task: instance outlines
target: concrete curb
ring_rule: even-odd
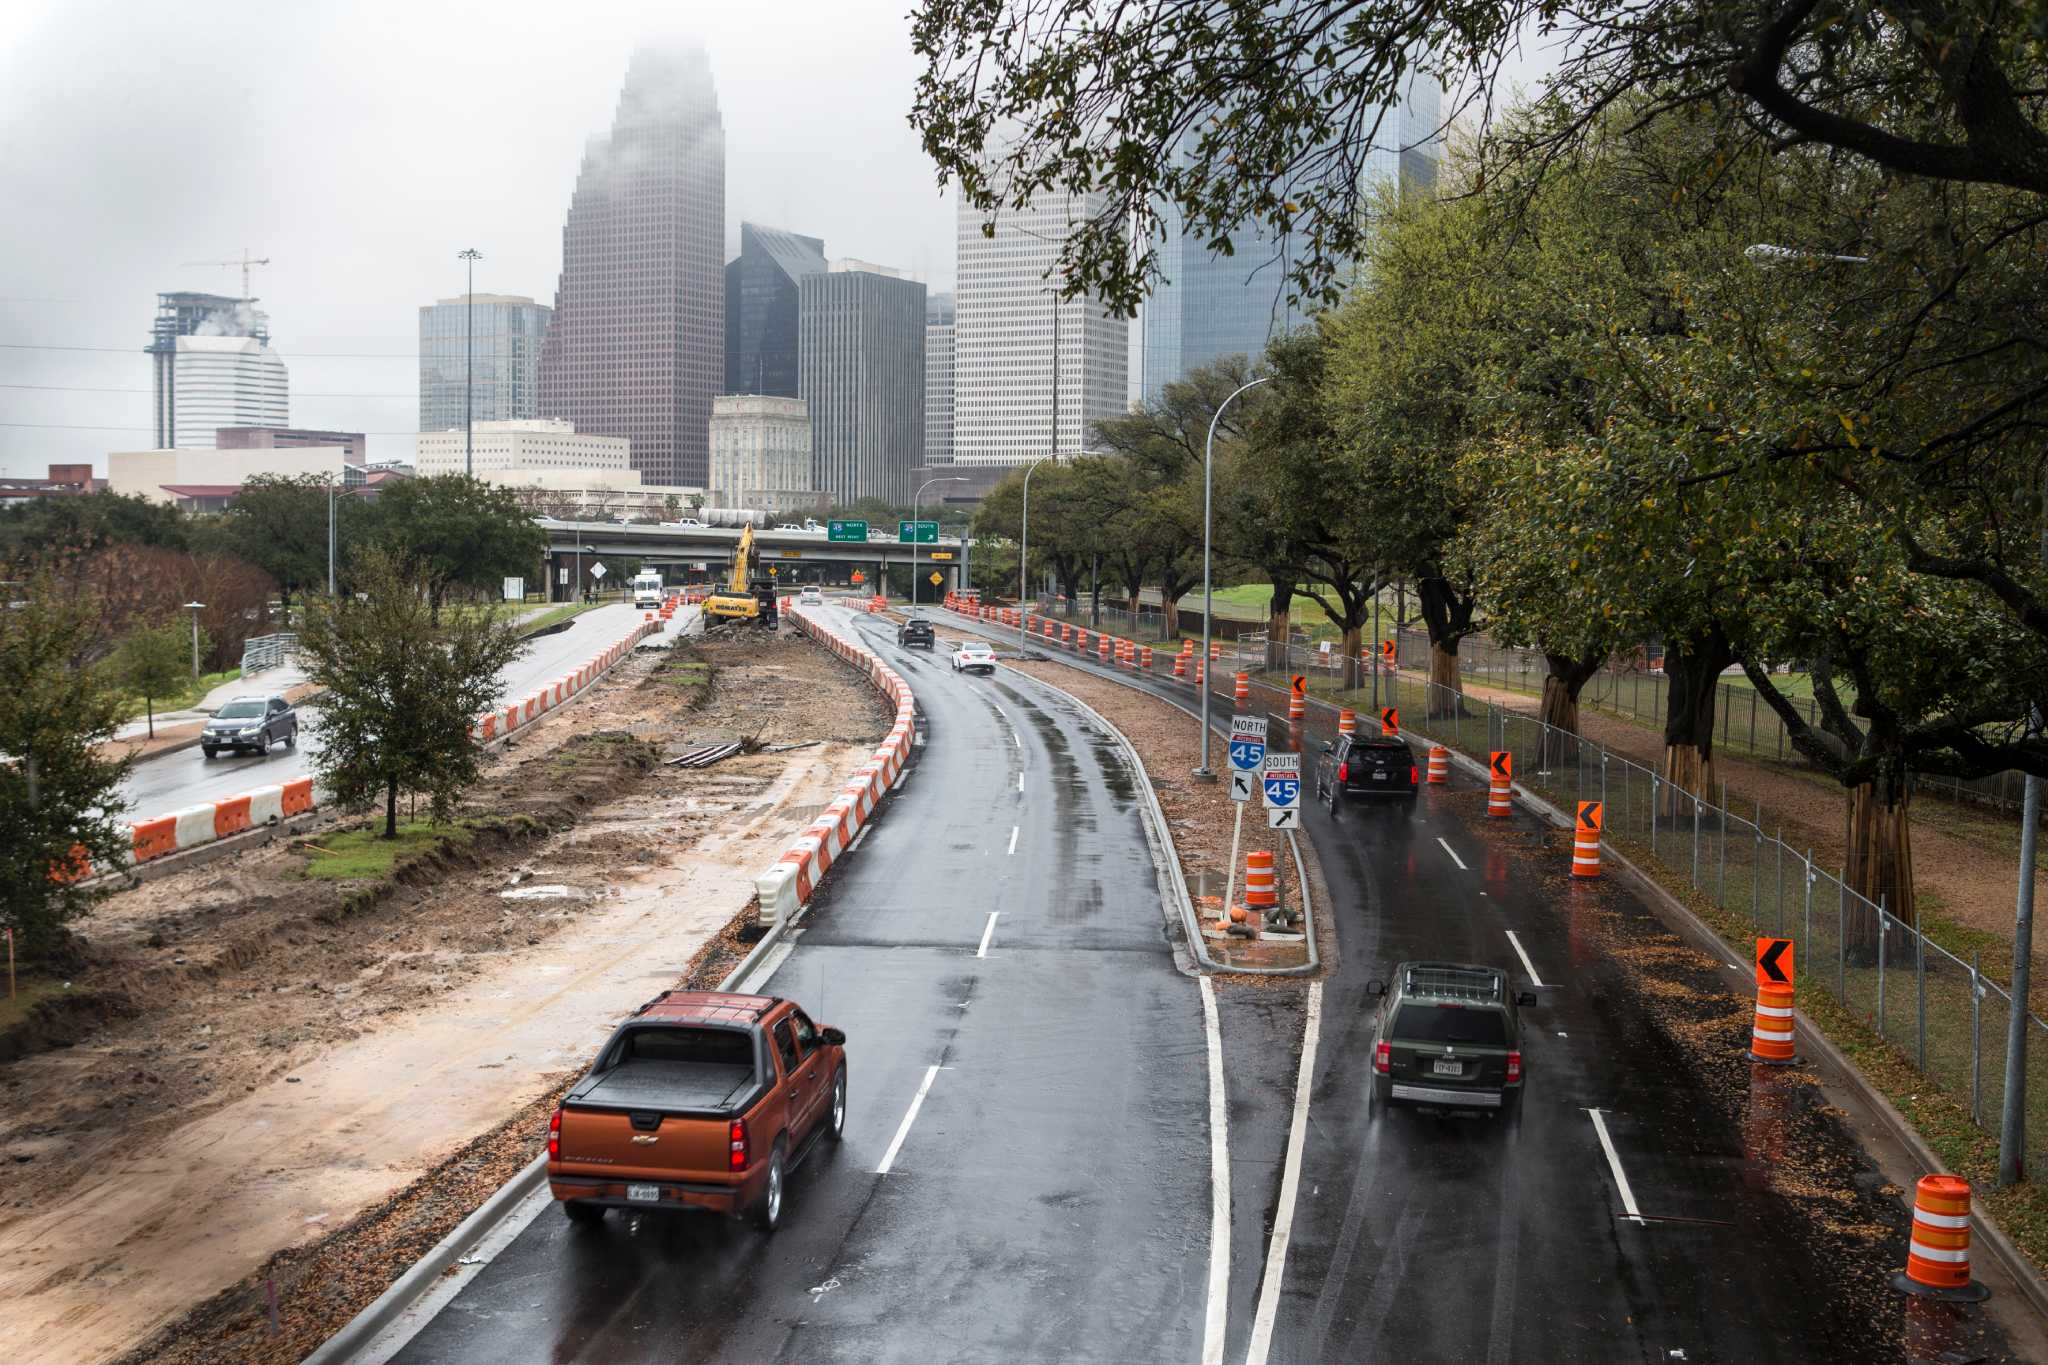
[[[1818,1055],[1874,1111],[1894,1139],[1929,1173],[1952,1174],[1912,1125],[1801,1009],[1797,1011],[1800,1045]],[[1699,947],[1739,970],[1748,965],[1720,934],[1625,855],[1603,842],[1602,865],[1620,870],[1622,879],[1663,917],[1672,921]],[[2048,1284],[1990,1214],[1973,1204],[1970,1218],[1987,1245],[2037,1313],[2048,1320]],[[1517,785],[1510,786],[1514,798],[1557,828],[1572,828],[1576,822],[1557,806]],[[1487,766],[1445,745],[1453,763],[1482,781],[1490,780]],[[1426,745],[1434,742],[1404,731],[1404,736]],[[1901,1195],[1901,1206],[1911,1208],[1911,1193]]]

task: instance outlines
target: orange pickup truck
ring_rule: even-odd
[[[589,1072],[570,1089],[550,1120],[547,1172],[553,1196],[573,1221],[596,1222],[608,1208],[716,1211],[736,1218],[751,1215],[768,1232],[780,1222],[787,1174],[823,1139],[841,1140],[845,1126],[847,1079],[843,1032],[815,1025],[794,1003],[772,997],[678,990],[657,997],[636,1011],[610,1038]]]

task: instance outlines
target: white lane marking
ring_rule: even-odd
[[[1601,1110],[1592,1108],[1587,1110],[1591,1118],[1620,1194],[1627,1218],[1639,1223],[1643,1221],[1630,1185],[1608,1132]]]
[[[935,1078],[941,1068],[936,1064],[927,1068],[924,1078],[876,1170],[876,1174],[883,1175],[889,1172]]]
[[[1007,856],[1014,856],[1020,832],[1020,826],[1013,826],[1013,828],[1008,845]]]
[[[1020,793],[1024,791],[1024,775],[1021,770],[1017,776],[1017,789]]]
[[[1456,864],[1460,870],[1469,870],[1449,844],[1443,837],[1439,837],[1437,841]]]
[[[988,949],[997,921],[1000,912],[990,912],[976,955],[977,958],[986,958]]]
[[[1013,741],[1020,752],[1022,751],[1021,735],[1013,730]]]
[[[1532,963],[1514,931],[1510,930],[1507,935],[1523,965],[1532,985],[1538,988],[1543,988],[1545,983],[1540,980]]]
[[[1285,1272],[1297,1196],[1313,1080],[1313,1069],[1319,1040],[1322,982],[1311,983],[1291,1122],[1280,1191],[1245,1365],[1265,1365],[1270,1349]]]
[[[1231,1203],[1226,1101],[1218,1013],[1211,979],[1205,975],[1200,982],[1207,1048],[1211,1152],[1212,1216],[1207,1308],[1201,1358],[1204,1365],[1222,1365],[1225,1344],[1230,1258],[1229,1238]]]
[[[1000,705],[990,702],[991,706],[996,712],[1007,720],[1007,714]]]

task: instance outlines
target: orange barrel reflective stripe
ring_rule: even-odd
[[[1139,665],[1142,670],[1147,672],[1152,671],[1154,651],[1150,645],[1140,646],[1139,655]]]
[[[1341,735],[1351,735],[1355,733],[1356,725],[1356,718],[1354,710],[1350,708],[1340,708],[1336,731]]]
[[[1305,679],[1297,674],[1291,682],[1288,706],[1288,718],[1290,722],[1298,722],[1305,719]]]
[[[1061,646],[1071,646],[1074,636],[1074,629],[1071,623],[1062,623],[1061,632]]]
[[[1098,657],[1101,662],[1108,662],[1111,658],[1113,642],[1109,636],[1098,636]]]
[[[1198,687],[1205,684],[1205,669],[1204,662],[1199,658],[1195,658],[1195,681]]]
[[[1249,673],[1239,672],[1235,674],[1234,693],[1234,701],[1239,707],[1247,706],[1249,702]]]
[[[1262,850],[1253,850],[1248,853],[1245,877],[1245,905],[1251,908],[1266,908],[1278,905],[1273,853]]]
[[[1490,751],[1490,781],[1487,814],[1491,817],[1506,818],[1512,815],[1511,790],[1512,756],[1510,751]]]
[[[1209,658],[1211,662],[1219,661],[1222,651],[1222,646],[1220,641],[1211,640]]]
[[[1787,1065],[1794,1061],[1794,989],[1790,984],[1762,983],[1758,987],[1753,1026],[1752,1042],[1749,1054],[1751,1060],[1768,1064]]]
[[[1174,657],[1172,665],[1172,675],[1176,678],[1186,679],[1187,673],[1187,657],[1184,653]]]
[[[1989,1289],[1972,1281],[1969,1268],[1971,1188],[1967,1181],[1953,1175],[1938,1174],[1922,1177],[1917,1184],[1906,1271],[1893,1277],[1893,1287],[1908,1293],[1965,1301],[1980,1301],[1989,1296]]]
[[[1433,784],[1446,784],[1448,780],[1449,766],[1447,749],[1440,745],[1432,745],[1428,755],[1427,782]]]
[[[1571,874],[1574,878],[1593,879],[1602,875],[1600,870],[1602,806],[1600,802],[1580,801],[1577,806]]]

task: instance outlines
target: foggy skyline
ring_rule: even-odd
[[[907,121],[916,71],[901,0],[779,0],[771,12],[704,9],[693,27],[677,27],[671,6],[597,0],[568,12],[532,4],[325,4],[284,9],[228,0],[205,11],[141,8],[104,1],[19,0],[0,15],[0,178],[18,209],[0,224],[0,387],[0,396],[0,472],[38,475],[47,462],[104,461],[107,451],[150,447],[148,329],[158,291],[240,292],[239,270],[180,264],[252,254],[274,262],[254,269],[252,289],[293,376],[292,424],[370,432],[373,459],[409,455],[417,419],[417,307],[463,292],[460,249],[477,247],[476,290],[554,301],[563,217],[587,143],[609,129],[633,46],[680,35],[708,51],[727,129],[726,256],[735,255],[741,218],[826,237],[832,254],[885,262],[943,289],[951,284],[953,214]],[[24,343],[109,350],[13,349]]]

